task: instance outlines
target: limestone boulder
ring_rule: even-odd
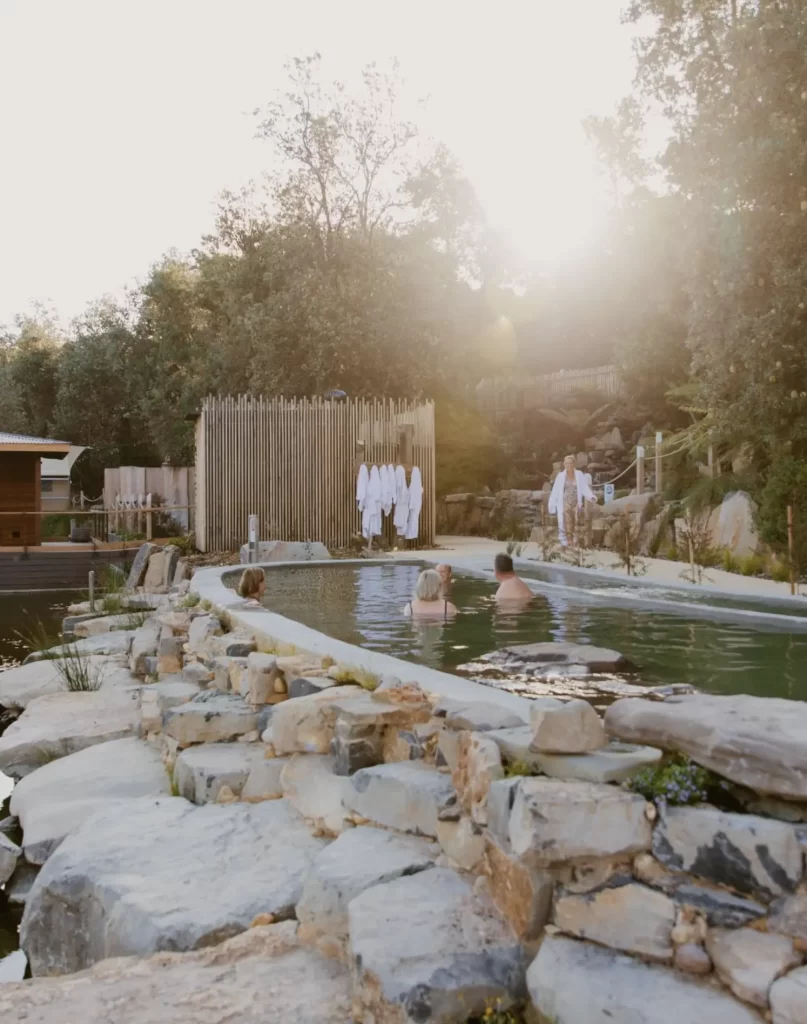
[[[688,881],[683,884],[675,884],[670,892],[677,903],[693,907],[701,912],[711,927],[734,928],[753,923],[766,915],[767,909],[763,903],[736,895],[723,888],[694,884]]]
[[[771,899],[794,890],[803,875],[803,853],[793,826],[786,823],[754,816],[724,812],[708,807],[674,807],[667,809],[658,823],[653,835],[653,852],[657,859],[667,867],[686,871],[713,882],[731,887],[739,892]]]
[[[289,698],[294,699],[300,697],[312,695],[337,686],[336,681],[324,676],[320,677],[298,676],[289,680]]]
[[[262,758],[252,764],[248,778],[241,792],[241,799],[246,801],[257,802],[264,800],[277,799],[283,797],[282,780],[282,772],[291,759],[287,757],[271,758]]]
[[[140,736],[144,738],[161,732],[164,712],[194,699],[200,692],[198,685],[179,678],[168,678],[161,682],[144,687],[140,696]]]
[[[99,655],[113,655],[117,656],[126,654],[135,631],[130,629],[105,633],[95,636],[74,640],[70,643],[57,645],[44,651],[33,651],[23,660],[23,665],[27,665],[37,662],[47,661],[53,658],[64,657],[66,653],[74,652],[89,656]],[[1,672],[0,681],[6,673]]]
[[[316,857],[306,881],[296,911],[300,926],[300,939],[310,943],[320,943],[324,950],[341,952],[348,937],[348,907],[352,899],[371,887],[420,872],[433,867],[436,852],[432,844],[421,838],[398,835],[378,828],[361,826],[343,833]]]
[[[585,644],[542,642],[501,648],[484,656],[480,659],[484,664],[504,670],[511,674],[531,676],[544,676],[552,669],[576,667],[594,673],[605,673],[631,671],[636,667],[618,651]]]
[[[362,769],[348,779],[344,798],[345,806],[370,821],[403,832],[432,837],[436,837],[438,819],[459,819],[456,793],[450,778],[432,767],[419,762],[399,762]]]
[[[126,589],[133,590],[141,586],[145,577],[150,556],[155,552],[159,550],[157,545],[150,543],[145,543],[141,545],[136,554],[127,580]]]
[[[489,730],[513,728],[525,725],[529,717],[529,704],[525,700],[525,709],[523,715],[504,707],[482,701],[476,702],[469,702],[450,699],[444,699],[434,709],[435,717],[444,719],[445,729],[456,731],[484,732]]]
[[[770,931],[797,939],[803,948],[807,949],[807,893],[799,892],[793,895],[779,899],[771,907],[771,911],[768,921],[768,927]]]
[[[165,952],[143,958],[110,959],[78,974],[63,978],[40,978],[23,983],[0,986],[0,1019],[9,1021],[36,1020],[37,1024],[66,1024],[67,1020],[98,1024],[223,1024],[237,1020],[239,1024],[265,1024],[268,1011],[273,1019],[318,1024],[343,1024],[350,1019],[349,974],[344,967],[297,945],[292,922],[253,928],[215,947],[186,953]]]
[[[646,803],[641,796],[610,786],[543,778],[524,778],[516,789],[509,824],[509,838],[515,855],[531,858],[536,864],[550,865],[583,858],[604,858],[637,853],[651,847],[651,827],[646,815]]]
[[[741,1003],[729,993],[666,966],[647,964],[605,948],[559,936],[548,936],[543,942],[536,958],[528,970],[527,981],[533,1005],[544,1018],[554,1024],[592,1024],[596,1021],[629,1022],[633,1024],[741,1024],[762,1024],[763,1019],[754,1009]]]
[[[484,826],[487,822],[487,798],[490,785],[503,777],[504,773],[499,746],[482,733],[462,732],[459,738],[458,757],[456,766],[452,774],[452,780],[456,789],[461,809],[476,824]]]
[[[13,875],[22,852],[21,848],[3,833],[0,833],[0,885],[5,885]]]
[[[347,697],[362,697],[366,692],[357,686],[328,688],[322,692],[286,701],[275,708],[271,722],[271,740],[277,754],[306,753],[328,754],[334,735],[337,711],[333,704],[342,702]]]
[[[531,704],[530,723],[532,734],[531,748],[540,754],[582,754],[602,748],[607,742],[602,722],[591,704],[584,700],[576,699],[564,702],[553,697],[535,699]]]
[[[195,804],[215,803],[224,785],[236,796],[240,796],[254,766],[264,761],[263,750],[258,744],[236,743],[207,743],[190,747],[181,751],[176,760],[174,768],[174,781],[178,795]]]
[[[514,857],[489,835],[484,838],[484,858],[481,868],[487,881],[489,894],[496,907],[520,940],[531,941],[539,938],[550,917],[555,883],[554,879],[549,872]]]
[[[780,935],[767,934],[751,929],[744,928],[735,930],[714,929],[709,932],[706,948],[721,979],[742,1000],[766,1010],[769,1004],[769,991],[774,981],[793,967],[802,964],[802,957],[795,949],[792,940]]]
[[[247,701],[254,706],[263,705],[275,702],[276,693],[287,693],[287,687],[277,663],[277,658],[272,655],[254,652],[247,656],[247,680],[248,692]],[[276,690],[275,685],[279,682],[283,683],[282,689]]]
[[[135,631],[129,651],[129,668],[133,675],[142,678],[149,674],[151,659],[157,659],[161,628],[155,618],[146,622]]]
[[[126,801],[143,797],[167,795],[171,792],[170,781],[158,752],[138,739],[130,737],[91,746],[39,768],[21,780],[12,792],[11,809],[19,817],[23,830],[23,849],[27,862],[41,866],[65,838],[95,812],[110,807],[122,806]]]
[[[732,781],[762,794],[803,801],[807,800],[807,706],[804,702],[744,695],[720,696],[697,694],[670,697],[661,702],[630,698],[617,701],[605,713],[605,728],[609,735],[618,739],[685,753],[702,765]]]
[[[485,829],[473,821],[470,817],[464,816],[457,820],[437,820],[437,838],[440,848],[450,867],[463,871],[477,871],[482,861],[485,851]]]
[[[284,796],[300,815],[312,822],[319,829],[331,834],[338,834],[348,827],[349,812],[344,802],[348,789],[348,781],[343,777],[335,774],[333,758],[326,755],[293,755],[281,771],[281,785]]]
[[[207,640],[211,637],[221,635],[222,631],[220,620],[215,616],[206,614],[195,617],[191,622],[188,633],[188,640],[189,650],[194,653],[198,653],[202,651]]]
[[[66,692],[67,688],[63,676],[60,672],[58,659],[48,659],[10,668],[0,672],[0,707],[24,710],[35,699],[48,695]],[[101,687],[124,686],[132,686],[135,682],[126,668],[104,657],[89,654],[87,660],[88,670],[97,680]]]
[[[215,944],[248,928],[258,915],[271,913],[276,921],[292,917],[314,858],[325,842],[313,837],[302,819],[283,800],[252,804],[241,803],[197,807],[180,798],[130,800],[121,806],[94,814],[66,839],[41,870],[27,902],[21,926],[21,944],[28,956],[34,977],[75,972],[112,956],[141,956],[164,950],[184,951]]]
[[[257,729],[258,717],[256,711],[241,698],[233,694],[223,694],[213,690],[202,692],[192,700],[169,709],[163,714],[163,729],[166,734],[176,740],[181,748],[194,744],[232,741]]]
[[[563,894],[556,900],[554,914],[555,925],[568,935],[589,940],[610,948],[661,962],[671,962],[674,950],[671,937],[677,914],[675,903],[664,894],[637,883],[630,883],[583,895]]]
[[[773,1024],[804,1024],[807,1020],[807,967],[800,967],[774,982],[769,992],[769,997]]]
[[[79,638],[88,638],[119,630],[132,631],[132,617],[131,613],[101,616],[86,619],[76,624],[72,632]]]
[[[522,948],[488,901],[475,895],[471,883],[450,870],[435,868],[369,888],[352,900],[348,909],[355,1020],[460,1022],[482,1014],[488,1006],[498,1006],[503,1010],[523,999],[525,962]]]
[[[7,728],[0,738],[0,771],[15,779],[20,779],[43,765],[93,745],[134,735],[139,723],[139,687],[111,687],[92,692],[65,692],[43,696],[31,701],[21,716]]]
[[[728,550],[737,557],[742,557],[755,554],[760,546],[760,541],[755,524],[755,505],[748,494],[742,491],[736,491],[725,495],[720,505],[714,509],[710,515],[708,525],[711,536],[711,547],[716,550]]]

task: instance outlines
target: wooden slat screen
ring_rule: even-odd
[[[361,526],[355,500],[358,442],[363,442],[367,465],[399,462],[399,428],[411,424],[414,429],[413,464],[419,467],[423,478],[424,496],[418,544],[433,544],[435,532],[434,404],[390,399],[340,400],[210,396],[204,400],[196,433],[197,544],[202,551],[234,550],[247,541],[248,515],[258,514],[261,540],[322,541],[331,549],[346,548]],[[385,535],[393,541],[391,516],[386,518]]]

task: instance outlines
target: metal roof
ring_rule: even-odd
[[[0,431],[0,444],[21,444],[44,445],[69,445],[71,442],[49,438],[43,438]]]

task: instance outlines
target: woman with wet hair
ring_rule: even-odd
[[[405,607],[404,614],[413,618],[446,620],[456,615],[457,611],[456,607],[443,596],[443,581],[439,572],[433,569],[427,569],[420,573],[413,598]]]

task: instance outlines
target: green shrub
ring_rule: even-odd
[[[739,561],[728,548],[722,550],[721,561],[721,567],[724,571],[732,573],[738,573],[740,570]]]
[[[659,765],[643,769],[625,783],[626,787],[640,794],[647,800],[655,803],[677,806],[700,803],[709,799],[710,791],[718,787],[725,787],[725,783],[712,773],[696,764],[684,755],[676,754],[663,760]]]
[[[179,603],[179,607],[186,609],[190,609],[195,607],[200,604],[200,594],[189,592]]]
[[[738,561],[740,573],[745,576],[757,576],[763,574],[765,567],[765,563],[763,557],[757,554],[753,554],[740,557]]]
[[[773,464],[769,469],[765,485],[760,494],[756,520],[760,536],[775,551],[781,554],[788,554],[788,533],[787,506],[793,506],[794,559],[797,569],[807,564],[807,463],[791,456],[786,456]]]
[[[75,645],[67,647],[62,656],[55,661],[55,667],[66,689],[70,692],[94,692],[100,689],[102,682],[102,672],[99,666],[93,663],[90,656],[80,651]]]
[[[788,582],[790,579],[790,568],[787,563],[777,559],[771,559],[768,565],[768,573],[773,580],[779,582]]]

